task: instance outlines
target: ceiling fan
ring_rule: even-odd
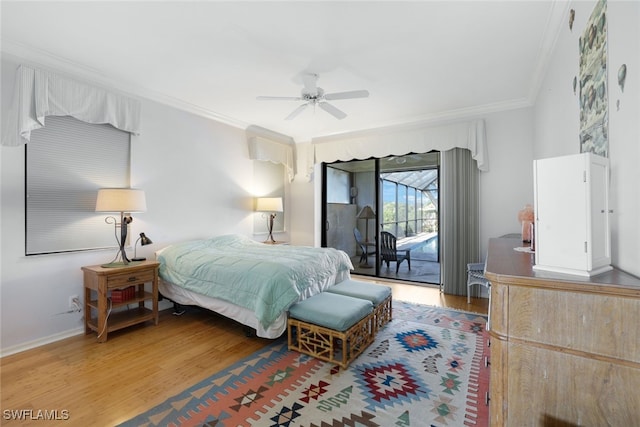
[[[331,93],[327,93],[321,88],[317,86],[318,74],[309,73],[302,76],[304,86],[299,97],[258,96],[256,100],[277,100],[304,101],[304,104],[300,105],[287,116],[284,120],[290,120],[296,117],[303,111],[310,106],[318,106],[339,120],[346,118],[347,114],[326,101],[359,98],[365,98],[369,96],[368,90],[360,90]]]

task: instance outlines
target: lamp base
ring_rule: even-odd
[[[121,262],[113,262],[105,264],[102,264],[101,267],[106,268],[120,268],[124,267],[133,266],[138,264],[142,261],[135,260],[131,261],[127,263]]]
[[[136,257],[138,258],[134,258],[130,261],[137,262],[144,261],[147,259],[144,257]]]

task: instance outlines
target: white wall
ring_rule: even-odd
[[[142,127],[140,136],[132,138],[132,186],[146,190],[147,212],[135,215],[130,231],[135,235],[143,231],[153,240],[154,244],[138,248],[138,254],[152,258],[154,251],[176,241],[230,233],[239,233],[251,236],[253,232],[253,161],[249,160],[245,131],[153,102],[142,99]],[[82,295],[82,281],[81,266],[99,264],[111,260],[116,251],[97,251],[25,257],[24,252],[24,147],[4,147],[0,148],[1,162],[1,211],[0,222],[1,242],[0,263],[1,349],[4,354],[78,333],[83,325],[81,313],[59,314],[68,310],[68,297],[73,294]],[[12,95],[17,62],[2,58],[1,105],[4,118]]]
[[[640,216],[640,83],[640,2],[626,1],[608,1],[608,84],[609,106],[609,156],[611,168],[611,185],[610,198],[613,211],[612,220],[612,265],[640,277],[640,229],[637,222]],[[534,114],[534,159],[544,158],[579,153],[579,105],[577,96],[573,92],[572,83],[574,76],[579,76],[579,65],[578,42],[596,2],[573,2],[570,6],[576,10],[573,31],[568,28],[568,23],[561,31],[535,105]],[[621,64],[627,64],[627,77],[624,92],[620,89],[617,79],[618,70]],[[619,99],[620,105],[619,111],[615,104]]]
[[[296,245],[315,246],[319,246],[320,242],[320,237],[316,235],[316,231],[320,227],[319,223],[320,219],[316,212],[316,207],[319,208],[321,200],[320,191],[320,187],[315,185],[319,183],[315,178],[315,174],[311,171],[307,170],[308,165],[312,162],[312,147],[310,143],[299,143],[296,147],[296,155],[297,173],[295,179],[291,184],[290,188],[291,194],[291,208],[289,218],[291,226],[290,240],[292,244]]]
[[[489,161],[490,171],[480,173],[480,243],[481,261],[485,259],[489,239],[511,233],[520,233],[521,227],[517,219],[518,212],[527,204],[533,204],[533,163],[532,111],[529,107],[516,110],[490,114],[484,117],[486,121],[487,138],[489,149]]]

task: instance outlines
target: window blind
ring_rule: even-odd
[[[31,142],[25,145],[26,155],[26,196],[26,255],[31,255],[113,247],[117,247],[113,224],[105,224],[105,213],[95,213],[95,206],[98,189],[104,187],[130,187],[130,134],[106,124],[89,124],[68,116],[47,116],[47,126],[33,131]]]

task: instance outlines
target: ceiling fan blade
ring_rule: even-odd
[[[369,96],[369,92],[366,90],[357,90],[353,91],[349,91],[325,94],[324,97],[327,100],[350,99],[355,98],[365,98]]]
[[[317,104],[324,110],[335,117],[340,120],[345,118],[348,115],[334,106],[326,102],[321,102]]]
[[[286,120],[291,120],[297,116],[309,106],[309,103],[304,103],[306,104],[303,104],[298,107],[288,115],[285,119]]]
[[[256,99],[259,100],[284,100],[295,101],[299,101],[304,100],[300,97],[289,97],[269,96],[257,96]]]
[[[302,79],[304,86],[304,92],[307,93],[313,94],[317,93],[317,86],[318,74],[311,73],[307,73],[302,75]]]

